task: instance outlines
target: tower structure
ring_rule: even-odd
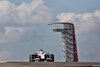
[[[77,48],[76,44],[75,33],[74,25],[71,23],[64,22],[60,22],[58,23],[53,23],[48,25],[56,24],[55,25],[55,29],[52,30],[55,32],[61,32],[62,38],[62,48],[63,56],[63,60],[66,62],[78,62]]]

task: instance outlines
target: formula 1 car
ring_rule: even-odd
[[[54,62],[54,55],[52,54],[47,53],[47,52],[42,50],[41,48],[40,51],[36,52],[38,51],[34,52],[34,54],[29,55],[29,62],[36,62],[34,61],[42,62],[40,61],[44,62],[45,61],[50,62]]]

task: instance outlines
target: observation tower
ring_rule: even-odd
[[[54,24],[55,25],[55,29],[52,30],[55,32],[61,32],[62,38],[62,46],[63,58],[64,62],[78,62],[77,48],[76,42],[75,33],[74,25],[71,23],[63,22],[59,22],[57,23],[53,23],[48,25],[53,25]]]

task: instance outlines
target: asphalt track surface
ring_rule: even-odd
[[[0,67],[100,67],[100,62],[7,62],[5,63],[0,63]]]

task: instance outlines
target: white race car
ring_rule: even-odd
[[[54,62],[54,55],[52,54],[47,53],[47,52],[42,50],[41,48],[40,51],[37,52],[36,50],[35,54],[33,54],[29,55],[29,62],[33,62],[37,61],[41,62],[41,61]]]

